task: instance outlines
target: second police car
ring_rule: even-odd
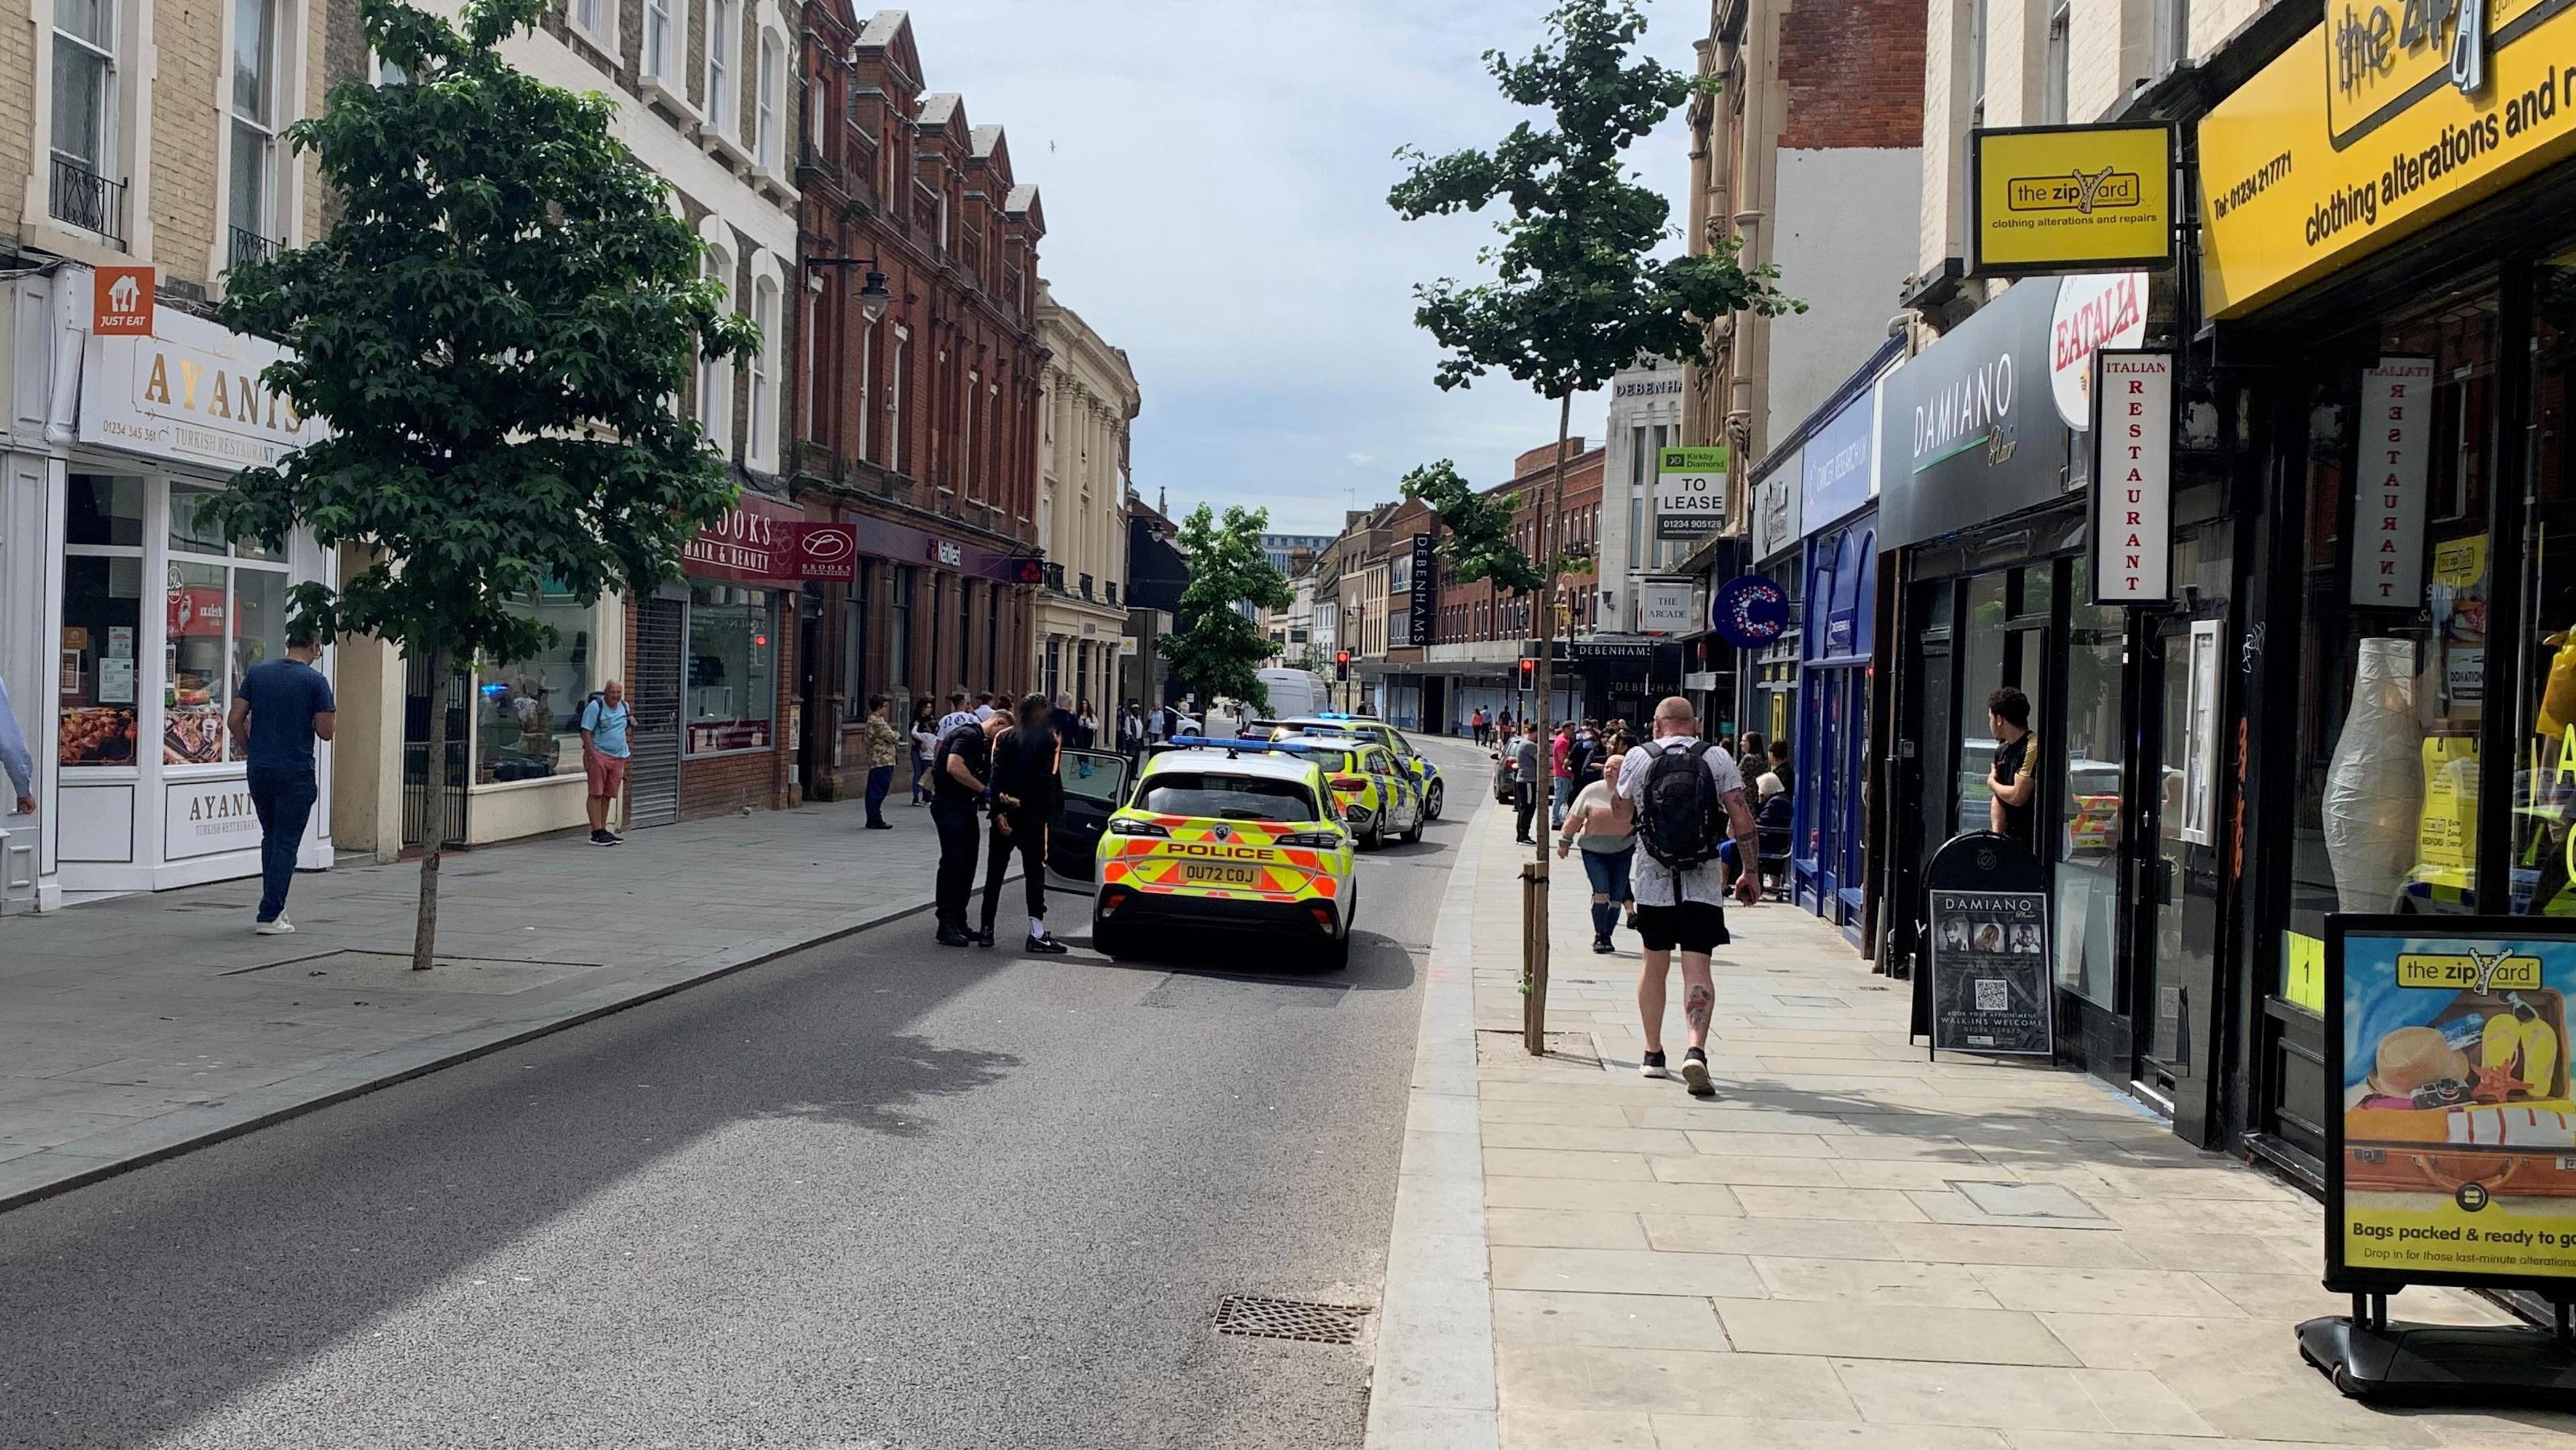
[[[1418,785],[1426,819],[1440,819],[1445,805],[1445,788],[1436,763],[1418,751],[1401,731],[1379,719],[1339,712],[1324,712],[1311,716],[1292,716],[1271,723],[1273,739],[1283,740],[1305,735],[1343,735],[1372,740],[1384,746],[1402,771]]]

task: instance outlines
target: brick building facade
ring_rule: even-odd
[[[840,795],[868,695],[886,694],[896,714],[955,689],[1024,691],[1032,683],[1034,584],[1020,582],[1014,561],[1035,553],[1040,390],[1046,356],[1038,335],[1036,248],[1046,229],[1035,186],[1017,182],[1002,128],[972,125],[958,95],[930,92],[907,14],[889,10],[863,18],[836,0],[813,0],[803,8],[806,115],[798,167],[806,276],[791,480],[807,519],[855,524],[860,558],[853,582],[805,586],[800,599],[803,774],[811,794]]]

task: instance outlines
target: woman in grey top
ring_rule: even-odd
[[[1571,802],[1556,851],[1561,860],[1568,854],[1570,846],[1579,840],[1592,890],[1592,914],[1596,932],[1593,949],[1597,955],[1613,952],[1611,933],[1623,909],[1634,912],[1629,876],[1635,849],[1635,805],[1617,792],[1623,758],[1633,743],[1625,734],[1613,733],[1605,742],[1605,759],[1601,776],[1584,785]]]

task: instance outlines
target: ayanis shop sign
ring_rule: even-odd
[[[91,336],[87,341],[78,433],[82,442],[227,470],[270,465],[325,434],[320,420],[306,419],[260,379],[262,370],[288,354],[267,340],[231,332],[188,314],[160,308],[149,336]]]

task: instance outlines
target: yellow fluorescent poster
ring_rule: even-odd
[[[2170,259],[2174,221],[2171,191],[2172,132],[2164,126],[2067,126],[1981,130],[1972,134],[1973,204],[1971,273],[1989,275],[2097,270],[2109,266],[2154,266]]]
[[[2330,1026],[2340,1122],[2329,1194],[2339,1216],[2331,1241],[2329,1281],[2341,1270],[2449,1282],[2576,1279],[2576,1105],[2568,1091],[2568,997],[2576,988],[2576,939],[2533,925],[2526,936],[2444,935],[2428,920],[2422,937],[2400,934],[2416,928],[2356,924],[2341,931],[2339,1011]]]
[[[2400,0],[2342,0],[2314,30],[2215,107],[2197,126],[2205,307],[2212,317],[2239,316],[2576,152],[2576,7],[2565,0],[2489,0],[2483,5],[2429,7]],[[2456,30],[2461,15],[2485,20],[2463,45]]]

